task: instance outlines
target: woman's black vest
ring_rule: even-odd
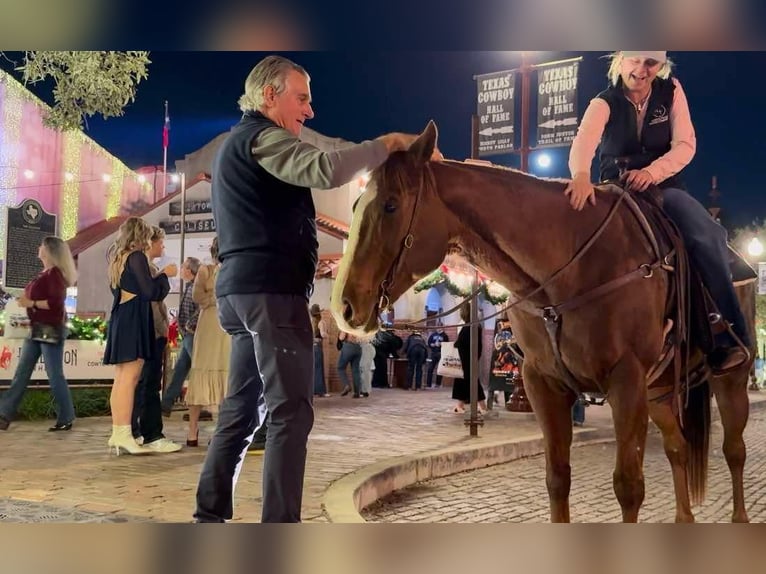
[[[600,145],[600,180],[618,179],[619,169],[615,159],[623,157],[628,158],[627,170],[640,169],[646,167],[670,150],[672,135],[670,117],[675,87],[671,79],[656,78],[652,84],[652,91],[648,101],[640,141],[638,137],[636,108],[625,96],[621,78],[618,84],[600,93],[596,96],[606,101],[610,108],[610,116],[604,131]],[[657,184],[661,188],[674,187],[686,188],[677,174]]]

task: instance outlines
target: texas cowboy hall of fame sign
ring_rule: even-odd
[[[25,199],[19,206],[7,208],[7,223],[6,250],[4,257],[3,283],[6,289],[22,289],[43,269],[42,264],[38,257],[38,250],[44,237],[56,234],[56,216],[45,211],[39,202],[33,199]]]
[[[509,71],[474,76],[477,82],[478,149],[479,156],[483,156],[513,152],[514,145],[514,72]]]

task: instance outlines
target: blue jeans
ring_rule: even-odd
[[[585,407],[584,403],[581,398],[578,397],[573,405],[572,410],[572,418],[574,423],[583,424],[585,421]]]
[[[322,343],[320,342],[314,342],[313,346],[314,372],[314,382],[313,389],[314,395],[323,395],[327,393],[324,375],[324,363]]]
[[[345,390],[349,385],[348,376],[346,372],[346,367],[351,364],[352,377],[354,394],[358,394],[362,392],[361,383],[361,375],[360,364],[362,353],[361,346],[356,343],[351,343],[344,341],[338,361],[337,369]]]
[[[174,403],[181,393],[184,382],[190,372],[193,349],[194,333],[189,333],[183,335],[182,344],[182,348],[179,352],[175,366],[173,371],[173,375],[170,383],[163,393],[161,407],[163,411],[170,411]]]
[[[62,425],[70,423],[75,419],[74,407],[70,391],[63,370],[63,360],[64,338],[57,344],[43,343],[26,339],[23,344],[20,359],[10,387],[0,399],[0,416],[10,421],[14,418],[31,379],[31,376],[40,357],[43,357],[46,372],[48,376],[50,388],[56,404],[57,424]]]
[[[422,386],[423,364],[424,366],[427,356],[426,348],[418,346],[409,350],[407,354],[408,361],[407,376],[407,384],[408,388],[413,388],[413,377],[415,380],[415,388],[419,390]]]
[[[718,309],[725,319],[732,324],[732,329],[746,346],[750,344],[750,336],[732,283],[727,242],[727,231],[712,218],[710,214],[700,203],[684,190],[673,188],[663,189],[663,209],[678,227],[694,267],[700,275]],[[735,342],[727,331],[716,337],[716,344],[723,347],[735,346]]]
[[[427,372],[427,386],[430,387],[434,386],[439,388],[442,384],[442,376],[437,374],[434,382],[433,378],[434,374],[437,371],[440,360],[440,354],[431,354],[431,361],[429,364]]]

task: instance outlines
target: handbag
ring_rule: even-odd
[[[441,344],[441,357],[437,369],[437,375],[450,378],[463,378],[463,371],[458,349],[454,347],[454,342],[443,341]]]
[[[34,323],[31,325],[30,338],[33,341],[49,344],[58,344],[62,338],[62,329],[56,326],[40,323]]]

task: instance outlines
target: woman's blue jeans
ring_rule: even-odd
[[[324,375],[324,363],[322,343],[320,342],[314,342],[313,345],[314,367],[314,395],[323,395],[327,393]]]
[[[71,423],[75,417],[74,407],[70,391],[64,375],[63,366],[64,339],[56,344],[38,342],[27,339],[23,344],[20,359],[9,389],[0,398],[0,416],[10,421],[15,417],[38,361],[42,355],[50,387],[56,404],[57,424],[61,425]]]

